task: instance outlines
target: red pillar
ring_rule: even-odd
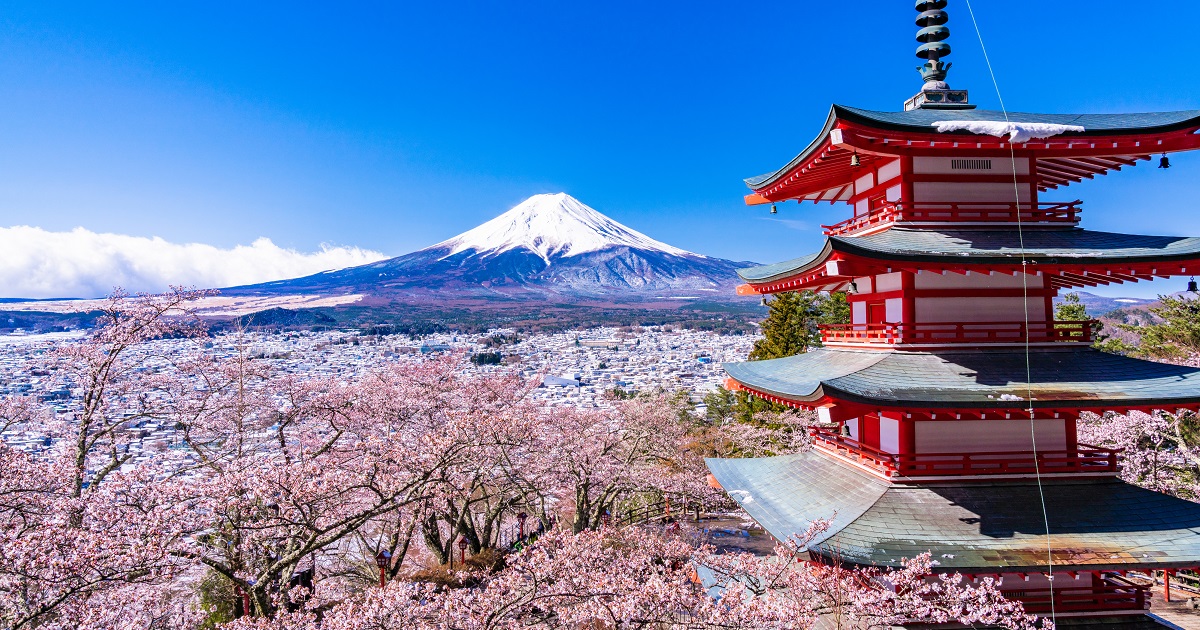
[[[898,431],[898,458],[901,472],[905,474],[907,465],[911,461],[908,456],[915,455],[915,424],[911,418],[905,418],[903,413],[895,413],[894,415],[897,421]]]
[[[1078,453],[1078,448],[1077,417],[1074,415],[1070,415],[1064,419],[1065,440],[1066,448],[1070,457]]]
[[[915,297],[912,295],[915,290],[915,274],[910,272],[901,272],[901,287],[903,294],[902,299],[902,323],[907,324],[911,324],[915,323]]]
[[[1055,321],[1053,301],[1059,290],[1053,288],[1050,281],[1050,276],[1044,273],[1041,277],[1041,287],[1046,293],[1044,298],[1045,318],[1046,321]]]
[[[901,204],[911,204],[915,201],[914,196],[914,188],[912,176],[914,170],[914,159],[910,156],[905,156],[901,158],[901,183],[902,187],[901,200]]]

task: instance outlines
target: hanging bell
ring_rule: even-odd
[[[861,166],[861,161],[856,151],[852,156],[850,164],[852,168],[857,168]]]
[[[773,203],[771,207],[770,213],[772,214],[776,214],[778,213],[777,209],[776,204]]]
[[[762,306],[766,306],[768,305],[766,296],[764,294],[761,299],[761,304]]]
[[[1187,292],[1198,293],[1198,287],[1197,282],[1193,276],[1189,281],[1187,287]]]
[[[1164,153],[1160,159],[1160,163],[1158,168],[1163,169],[1170,168],[1170,164],[1168,156]]]

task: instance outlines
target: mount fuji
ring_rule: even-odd
[[[324,272],[307,277],[223,290],[225,295],[265,295],[300,292],[327,295],[361,294],[369,301],[385,300],[418,303],[490,300],[533,300],[558,303],[607,301],[632,302],[687,298],[731,302],[737,282],[736,268],[752,265],[693,253],[656,240],[619,223],[564,193],[535,195],[497,217],[459,235],[413,253],[357,267]]]

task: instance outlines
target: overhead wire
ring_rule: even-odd
[[[1054,571],[1051,533],[1038,453],[1036,431],[1036,415],[1033,402],[1030,333],[1028,273],[1029,269],[1024,240],[1020,190],[1014,144],[1010,138],[1009,145],[1012,174],[1021,269],[1024,321],[1024,354],[1026,373],[1026,400],[1028,404],[1031,443],[1034,459],[1034,467],[1045,530],[1047,571],[1050,594],[1050,618],[1052,622],[1056,621],[1056,614],[1054,592]],[[976,16],[970,1],[965,0],[1003,115],[1007,124],[1011,123],[996,76],[989,57]]]

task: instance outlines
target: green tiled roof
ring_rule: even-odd
[[[1014,122],[1060,124],[1081,126],[1085,128],[1085,132],[1065,134],[1070,136],[1113,135],[1164,132],[1200,126],[1200,109],[1168,112],[1101,114],[1058,114],[1011,112],[1007,113],[1007,119]],[[1005,121],[1006,117],[1004,112],[996,110],[972,109],[955,110],[923,109],[881,112],[845,106],[833,105],[833,112],[840,119],[867,124],[873,127],[884,127],[928,133],[933,129],[933,123],[940,121]]]
[[[1052,407],[1153,406],[1170,410],[1200,401],[1200,369],[1141,360],[1102,352],[1091,348],[1035,348],[1030,352],[1033,402],[1027,402],[1025,350],[1004,349],[954,350],[927,352],[883,351],[863,351],[824,348],[781,359],[724,364],[728,376],[754,390],[799,402],[811,402],[824,396],[876,405],[940,409],[993,408],[997,410]]]
[[[817,519],[831,520],[831,527],[815,541],[821,541],[847,526],[869,509],[888,490],[888,482],[839,464],[827,457],[820,457],[810,452],[769,458],[725,459],[706,458],[706,464],[728,494],[747,510],[755,520],[780,541],[787,541],[793,535],[802,533]]]
[[[842,465],[817,451],[764,459],[707,460],[711,471],[729,494],[777,539],[786,540],[805,531],[814,519],[832,519],[831,529],[810,545],[810,549],[860,565],[897,566],[900,560],[928,551],[939,563],[939,570],[978,570],[1037,571],[1045,568],[1047,541],[1038,489],[1035,481],[946,484],[924,486],[892,485]],[[1200,566],[1200,504],[1139,488],[1111,478],[1043,480],[1054,565],[1097,570],[1116,570],[1134,567],[1171,568]]]
[[[873,127],[925,133],[933,131],[933,123],[940,121],[1006,121],[1004,112],[992,110],[925,110],[880,112],[838,105],[834,105],[821,132],[799,155],[778,170],[744,180],[749,187],[756,190],[786,174],[818,148],[839,119],[865,124]],[[1008,113],[1008,120],[1015,122],[1061,124],[1084,126],[1085,132],[1065,134],[1071,136],[1110,135],[1163,132],[1200,126],[1200,109],[1187,111],[1113,114],[1045,114],[1014,112]],[[955,134],[968,134],[964,132],[951,132]]]
[[[767,282],[789,276],[798,271],[807,269],[815,264],[822,263],[831,250],[828,239],[824,248],[817,252],[794,259],[772,264],[737,270],[738,275],[745,281],[753,283]]]
[[[860,237],[828,236],[824,249],[819,252],[789,261],[739,270],[739,275],[748,282],[757,283],[773,281],[795,274],[821,262],[833,251],[890,261],[941,262],[952,260],[970,264],[1019,264],[1022,248],[1017,230],[937,230],[894,227],[879,233]],[[1110,264],[1193,260],[1200,256],[1200,237],[1186,237],[1137,235],[1092,231],[1078,228],[1025,230],[1024,235],[1025,258],[1040,264]]]

